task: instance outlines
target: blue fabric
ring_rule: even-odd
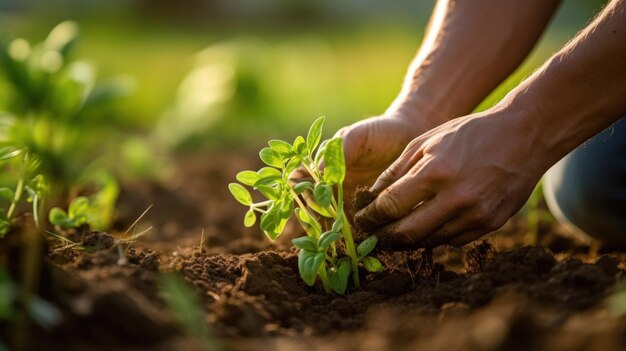
[[[574,150],[550,169],[544,178],[544,194],[550,210],[558,220],[563,221],[574,227],[578,231],[601,240],[609,244],[626,245],[626,115],[614,124]]]

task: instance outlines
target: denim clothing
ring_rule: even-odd
[[[556,218],[570,227],[576,232],[583,233],[600,240],[607,244],[613,245],[626,246],[626,115],[614,124],[571,152],[548,171],[544,178],[544,194],[549,208]]]

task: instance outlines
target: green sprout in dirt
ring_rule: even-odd
[[[275,240],[283,231],[288,220],[294,213],[307,235],[293,240],[293,244],[299,249],[298,262],[300,275],[307,285],[312,286],[318,276],[327,292],[345,293],[351,272],[355,288],[359,286],[358,264],[362,263],[368,271],[382,271],[382,265],[378,259],[369,255],[377,244],[377,237],[371,236],[355,247],[351,228],[344,213],[343,184],[346,170],[342,138],[334,138],[321,141],[324,117],[320,117],[311,126],[306,139],[299,135],[292,144],[281,140],[270,140],[267,146],[260,151],[260,159],[269,166],[256,171],[244,171],[237,174],[236,178],[240,183],[252,187],[268,199],[260,202],[254,202],[250,193],[245,187],[238,183],[229,184],[230,191],[237,201],[249,207],[244,219],[244,225],[250,227],[256,223],[257,213],[261,214],[260,227],[271,240]],[[289,177],[297,169],[305,169],[310,175],[312,181],[294,180]],[[327,220],[319,220],[314,213],[333,222],[327,226],[322,226]],[[337,190],[337,196],[333,190],[335,186]]]
[[[52,208],[49,213],[49,222],[54,225],[63,228],[77,228],[88,222],[87,210],[89,209],[89,198],[80,196],[74,199],[70,204],[67,211],[57,207]]]

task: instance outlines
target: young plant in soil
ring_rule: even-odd
[[[262,161],[268,166],[256,171],[242,171],[235,176],[239,182],[256,190],[265,197],[266,201],[254,202],[250,193],[245,187],[238,183],[229,183],[229,190],[238,202],[249,207],[244,218],[244,226],[249,227],[254,225],[260,213],[260,227],[271,240],[275,240],[282,233],[289,218],[294,214],[305,231],[307,235],[293,240],[293,244],[300,249],[298,256],[299,273],[306,284],[312,286],[319,277],[326,292],[334,291],[339,294],[345,294],[350,274],[355,287],[359,288],[358,266],[360,262],[369,272],[382,271],[383,267],[378,259],[369,255],[378,241],[375,236],[371,236],[356,246],[352,234],[352,229],[344,214],[343,183],[346,170],[342,138],[334,138],[321,141],[324,117],[320,117],[311,125],[306,138],[298,136],[292,144],[281,140],[270,140],[267,147],[263,148],[259,154]],[[290,175],[297,169],[305,169],[311,177],[310,181],[290,179]],[[332,191],[335,186],[337,192]]]

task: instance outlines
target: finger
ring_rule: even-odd
[[[369,190],[375,193],[380,193],[400,179],[422,158],[423,154],[422,150],[418,150],[417,152],[409,154],[410,153],[404,153],[381,174]]]
[[[467,212],[457,213],[456,216],[444,224],[422,240],[422,245],[425,247],[434,247],[448,243],[457,237],[463,234],[476,229],[480,226],[480,221],[473,219]]]
[[[408,214],[411,210],[424,201],[432,197],[434,190],[430,184],[420,177],[419,169],[415,174],[406,175],[388,187],[375,198],[371,203],[356,214],[355,221],[360,228],[364,230],[370,230],[398,219]],[[419,164],[415,167],[420,168],[424,166]]]
[[[486,229],[482,228],[467,232],[451,240],[449,244],[456,247],[460,247],[466,244],[474,241],[480,238],[490,231]]]
[[[453,217],[455,215],[445,207],[445,201],[443,197],[438,196],[419,205],[409,214],[397,221],[382,227],[381,232],[390,234],[379,237],[382,246],[397,247],[401,244],[408,248],[423,247],[422,240]]]

